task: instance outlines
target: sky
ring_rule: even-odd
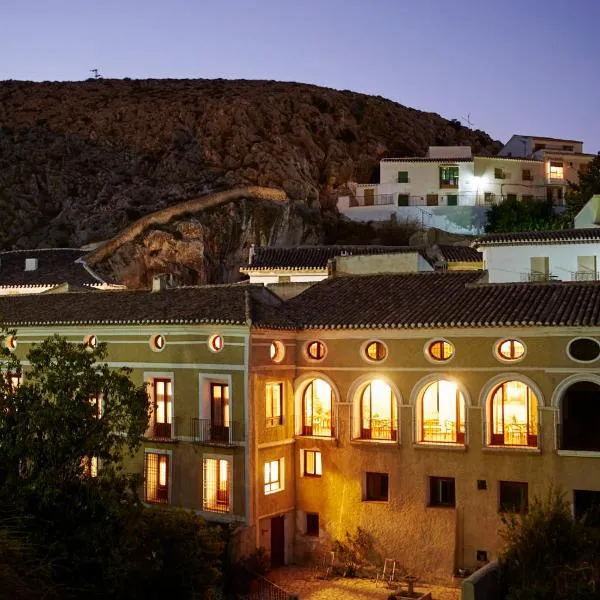
[[[383,96],[407,106],[436,113],[483,130],[505,143],[513,133],[584,140],[584,152],[600,152],[600,44],[597,31],[600,25],[600,0],[453,0],[237,0],[0,0],[0,80],[85,80],[94,68],[105,78],[192,78],[263,79],[301,82]]]

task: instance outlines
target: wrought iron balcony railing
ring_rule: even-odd
[[[210,419],[188,418],[176,418],[176,424],[175,429],[177,438],[189,439],[194,442],[215,445],[235,445],[245,442],[245,437],[243,424],[232,420],[227,424],[215,423]]]
[[[596,281],[600,279],[600,273],[595,271],[577,271],[571,273],[571,281]]]

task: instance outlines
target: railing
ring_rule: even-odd
[[[559,280],[559,277],[551,273],[535,272],[530,272],[526,273],[521,273],[521,282],[544,282],[555,281]]]
[[[195,442],[222,445],[234,445],[245,442],[245,438],[243,424],[239,422],[230,422],[226,425],[212,422],[211,419],[187,418],[175,418],[175,427],[176,437],[181,437],[190,439]]]
[[[159,423],[155,422],[150,424],[150,427],[146,437],[156,440],[162,440],[171,441],[173,433],[173,428],[172,423]]]
[[[302,435],[320,437],[334,437],[334,430],[331,417],[320,417],[314,416],[315,417],[305,416],[302,425]]]
[[[400,208],[417,206],[430,207],[439,206],[448,207],[461,206],[490,206],[502,203],[511,194],[489,193],[480,192],[476,194],[472,193],[460,193],[454,194],[446,192],[438,195],[435,199],[432,194],[428,200],[427,195],[420,196],[414,195],[406,195],[395,193],[370,196],[359,196],[350,198],[349,208],[377,206],[396,206]],[[517,194],[517,198],[524,202],[544,202],[548,200],[545,196],[530,196],[526,194]],[[553,206],[564,206],[564,199],[553,198]]]
[[[395,441],[397,438],[397,430],[393,427],[394,425],[393,420],[377,419],[378,420],[373,419],[369,424],[368,428],[361,427],[360,439],[379,440],[384,440]]]
[[[571,281],[595,281],[600,279],[600,273],[593,271],[579,271],[571,273]]]
[[[237,597],[249,600],[299,600],[299,596],[289,593],[265,577],[259,575],[240,563],[238,566],[239,571],[236,577],[233,577],[230,583],[237,592]]]

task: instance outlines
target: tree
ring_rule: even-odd
[[[588,163],[581,166],[579,171],[577,184],[569,183],[565,199],[566,206],[565,217],[571,224],[577,214],[594,194],[600,194],[600,152],[593,160]]]
[[[486,233],[495,233],[529,231],[541,231],[561,229],[566,226],[563,219],[554,212],[552,201],[520,201],[516,199],[506,199],[502,203],[492,206],[489,211],[487,217]]]

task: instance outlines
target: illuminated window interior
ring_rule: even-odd
[[[98,471],[98,461],[97,457],[84,456],[81,462],[81,465],[83,470],[83,474],[87,477],[93,477],[93,478],[97,477]]]
[[[154,437],[171,438],[172,408],[172,383],[170,379],[154,379],[153,384],[153,403],[154,425]]]
[[[165,454],[160,454],[152,452],[145,453],[145,501],[152,503],[168,503],[169,456]]]
[[[501,342],[498,346],[498,355],[502,358],[506,360],[516,360],[520,358],[524,355],[525,351],[525,347],[520,341],[513,339],[508,339]]]
[[[429,385],[423,393],[420,404],[420,441],[424,442],[447,443],[458,443],[463,444],[465,440],[465,400],[454,381],[440,380]]]
[[[449,360],[453,356],[454,352],[454,347],[449,343],[443,340],[439,340],[430,344],[428,350],[430,357],[438,361],[442,361]]]
[[[518,381],[510,381],[502,384],[495,389],[491,398],[491,445],[527,446],[536,447],[538,430],[537,419],[537,407],[538,403],[535,393],[525,384]]]
[[[275,460],[265,463],[264,468],[264,494],[270,494],[279,491],[283,489],[282,474],[283,459],[278,460]]]
[[[440,180],[440,187],[445,188],[457,188],[459,184],[459,166],[439,166]]]
[[[311,436],[330,437],[334,436],[333,413],[333,391],[330,385],[325,381],[321,379],[314,379],[306,386],[303,396],[303,401],[302,414],[303,418],[302,427],[302,434]]]
[[[6,372],[5,375],[5,379],[11,390],[17,390],[22,383],[23,379],[22,375],[12,372]]]
[[[304,467],[304,476],[320,477],[322,474],[322,459],[320,451],[312,450],[304,450],[304,461],[303,459]]]
[[[275,341],[270,344],[270,357],[273,362],[278,363],[282,361],[284,357],[285,353],[285,348],[282,342],[278,341]]]
[[[266,415],[266,427],[272,427],[282,424],[282,391],[283,383],[267,383],[265,389]]]
[[[373,341],[366,346],[365,351],[367,358],[374,361],[380,361],[385,359],[387,355],[387,351],[385,345],[381,342],[377,341]]]
[[[222,350],[224,346],[224,341],[222,336],[218,335],[214,335],[210,337],[209,341],[209,345],[210,349],[214,352],[218,352]]]
[[[396,398],[389,385],[380,380],[375,380],[368,383],[363,390],[360,402],[360,439],[397,440],[397,415]]]
[[[209,458],[204,460],[203,469],[203,509],[208,511],[217,512],[229,512],[230,508],[230,464],[228,460],[222,459]]]
[[[211,440],[225,442],[229,441],[230,427],[229,387],[226,383],[211,382],[210,387],[211,399],[211,421],[210,426],[211,436]]]
[[[307,353],[310,358],[314,360],[319,360],[325,357],[325,347],[323,343],[318,341],[312,341],[307,346]]]
[[[551,161],[548,168],[549,170],[549,179],[562,180],[564,176],[563,162],[555,162]]]

